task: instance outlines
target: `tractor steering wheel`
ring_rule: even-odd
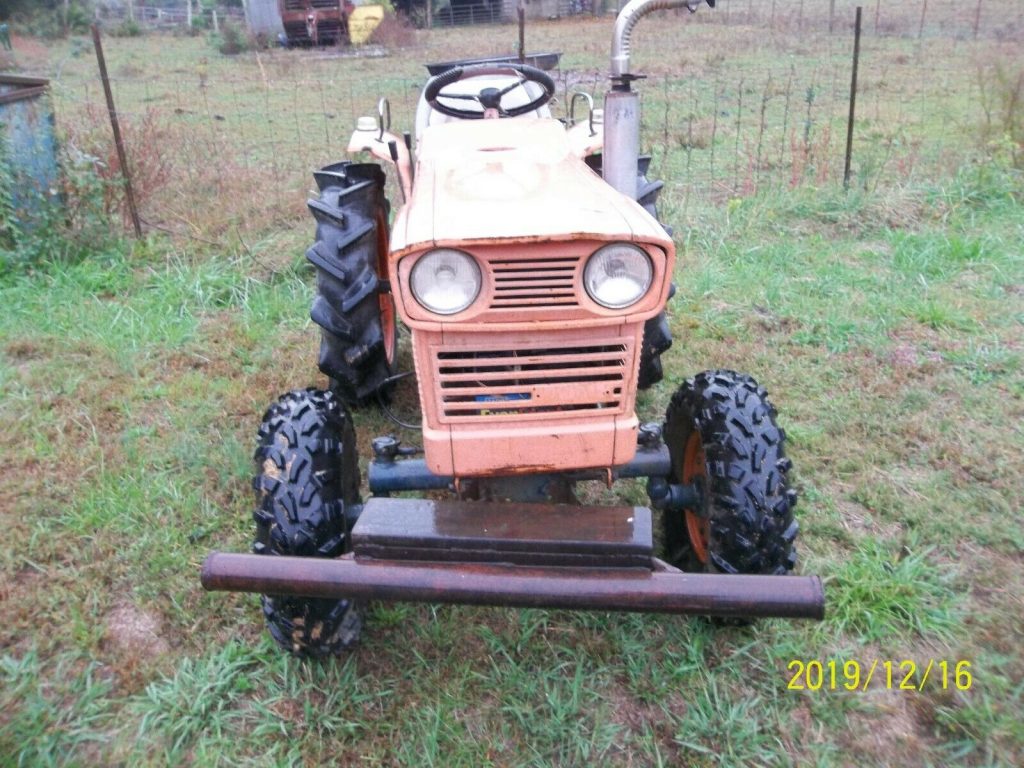
[[[483,119],[488,111],[494,109],[499,117],[513,117],[536,111],[550,100],[555,92],[555,83],[546,72],[524,64],[504,63],[500,64],[486,64],[456,67],[431,78],[425,87],[424,98],[433,109],[445,115],[460,119]],[[519,75],[516,82],[504,88],[488,87],[482,89],[477,95],[441,93],[444,88],[467,78],[490,75],[499,75],[513,73]],[[541,95],[524,105],[506,108],[501,107],[501,99],[518,87],[523,86],[528,82],[536,83],[543,91]],[[481,111],[462,109],[444,104],[440,99],[471,101],[477,102],[481,106]]]

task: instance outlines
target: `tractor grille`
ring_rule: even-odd
[[[545,414],[545,418],[558,414],[573,415],[596,411],[608,413],[623,410],[624,390],[633,365],[633,338],[620,338],[589,346],[571,345],[544,348],[467,350],[436,349],[433,355],[434,377],[440,413],[444,421],[453,422],[484,419],[493,420],[496,416]]]
[[[508,309],[529,310],[551,308],[572,308],[578,306],[575,282],[575,276],[580,257],[569,256],[526,260],[493,260],[489,262],[494,281],[494,296],[491,309]]]

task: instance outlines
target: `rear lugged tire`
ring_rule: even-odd
[[[647,390],[664,378],[661,355],[671,347],[673,340],[665,309],[645,322],[643,341],[641,349],[637,385],[640,390]],[[638,162],[637,202],[655,219],[661,224],[657,209],[657,201],[664,184],[661,180],[649,181],[647,175],[651,159],[650,155],[641,155]],[[602,174],[602,155],[591,155],[585,160],[589,167],[598,174]],[[667,234],[671,237],[673,229],[662,224]],[[670,289],[669,300],[675,294],[675,285]]]
[[[257,529],[253,549],[256,554],[330,558],[340,556],[348,547],[347,511],[359,502],[358,487],[359,480],[354,431],[347,411],[332,392],[309,389],[287,393],[268,409],[258,432],[258,446],[254,456],[257,472],[254,482],[258,505],[254,515]],[[320,657],[343,652],[358,642],[362,618],[354,601],[263,595],[262,606],[270,634],[280,646],[296,656]]]
[[[661,355],[671,347],[673,339],[666,312],[662,310],[659,314],[645,322],[638,374],[638,388],[642,390],[648,389],[662,380],[664,376]]]
[[[767,398],[767,393],[752,377],[729,370],[706,371],[685,382],[675,393],[667,410],[663,434],[672,459],[671,483],[702,482],[704,489],[704,509],[663,513],[666,556],[670,563],[684,569],[725,573],[782,575],[792,571],[796,562],[795,540],[799,527],[793,516],[797,493],[788,487],[787,476],[792,465],[784,450],[785,435],[775,422],[776,411]]]
[[[313,174],[320,192],[319,197],[308,201],[308,206],[317,222],[316,241],[307,252],[307,257],[317,270],[317,294],[311,309],[311,317],[322,329],[319,368],[330,378],[332,387],[347,404],[354,407],[373,400],[386,387],[393,370],[397,337],[396,312],[391,294],[383,289],[387,272],[389,204],[384,194],[385,175],[378,165],[343,162],[328,166]]]

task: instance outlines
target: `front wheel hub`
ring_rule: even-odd
[[[694,554],[702,564],[707,564],[710,541],[710,524],[708,508],[705,503],[692,503],[684,507],[683,512]],[[687,441],[684,451],[682,474],[683,484],[699,487],[702,491],[706,488],[707,480],[706,457],[700,433],[694,430]],[[700,492],[701,502],[705,494]]]

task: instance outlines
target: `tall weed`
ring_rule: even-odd
[[[996,58],[977,66],[977,78],[981,96],[980,103],[985,118],[980,132],[986,149],[992,154],[1006,156],[1016,169],[1024,169],[1024,64],[1018,59]]]

